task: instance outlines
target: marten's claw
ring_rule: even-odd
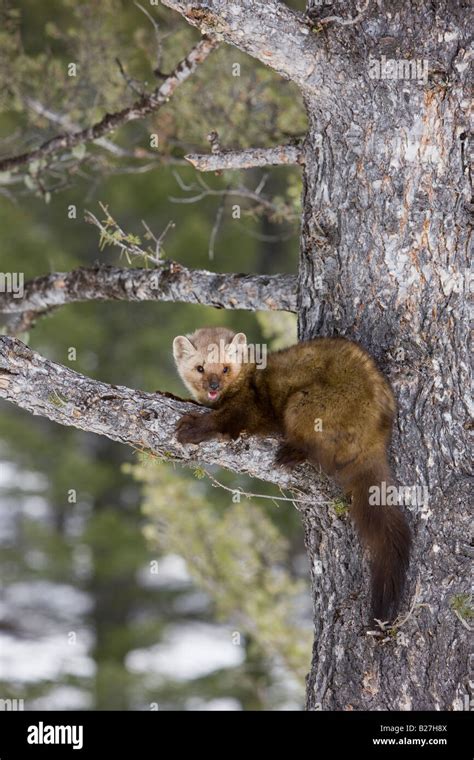
[[[189,443],[198,444],[207,438],[207,423],[205,419],[207,415],[205,415],[198,413],[189,413],[182,416],[178,421],[175,429],[178,442],[184,444]]]

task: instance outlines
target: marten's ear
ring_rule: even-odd
[[[231,347],[237,347],[241,345],[246,345],[247,343],[247,339],[245,334],[241,332],[235,335],[232,340],[230,344]]]
[[[190,356],[195,353],[196,349],[188,338],[184,336],[176,336],[173,342],[173,355],[176,362],[177,362],[184,358],[188,358]]]
[[[238,359],[243,357],[244,353],[246,349],[247,341],[246,335],[241,332],[235,335],[230,343],[227,347],[227,350],[229,357]]]

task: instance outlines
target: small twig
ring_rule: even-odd
[[[391,627],[392,629],[396,629],[400,628],[411,618],[413,614],[415,609],[422,607],[429,607],[429,605],[422,603],[417,603],[420,594],[421,586],[419,578],[416,583],[415,590],[411,606],[408,612],[405,617],[400,620],[398,616],[397,618]]]
[[[138,81],[129,76],[125,70],[122,63],[118,57],[116,57],[115,60],[119,69],[121,75],[129,88],[136,94],[140,96],[144,95],[144,89],[137,86]]]
[[[138,2],[134,1],[134,5],[144,13],[149,20],[153,26],[156,40],[156,64],[153,69],[153,73],[159,76],[163,76],[160,70],[161,66],[162,56],[162,37],[160,32],[160,28],[158,23],[148,11]]]
[[[202,190],[194,195],[186,198],[178,198],[173,196],[169,196],[169,201],[180,204],[189,204],[198,202],[209,196],[241,197],[254,201],[271,215],[275,215],[278,211],[275,205],[269,200],[256,191],[252,191],[244,186],[239,186],[235,188],[228,188],[224,190],[216,190],[211,188],[204,180],[201,175],[197,175],[198,184],[202,187]],[[173,172],[180,188],[186,192],[190,192],[197,189],[196,184],[186,185],[177,172]],[[294,215],[288,214],[289,218],[293,218]]]
[[[211,147],[211,154],[217,154],[221,152],[220,140],[217,131],[213,130],[206,136],[209,142]]]
[[[169,221],[164,229],[158,238],[154,234],[151,230],[147,223],[143,220],[141,220],[144,227],[149,238],[155,242],[155,256],[156,260],[161,260],[162,256],[162,244],[165,237],[167,233],[170,229],[174,229],[176,225],[175,225],[174,221]]]
[[[136,166],[132,165],[125,166],[127,165],[118,166],[107,171],[108,175],[135,174],[141,174],[156,170],[158,165],[168,166],[171,165],[183,166],[185,161],[169,156],[162,155],[158,156],[155,156],[154,160],[146,164]]]
[[[255,194],[260,195],[260,194],[264,188],[267,182],[269,177],[269,173],[264,173],[261,178],[256,188],[255,189]]]
[[[223,190],[212,190],[204,191],[194,196],[186,198],[177,198],[169,195],[169,200],[175,203],[182,204],[189,204],[197,202],[208,196],[216,196],[239,197],[257,201],[260,205],[268,210],[272,213],[276,213],[276,207],[269,201],[260,196],[256,197],[253,192],[242,188]]]
[[[193,183],[189,184],[186,184],[177,171],[172,171],[173,175],[177,183],[181,190],[188,192],[189,192],[194,189],[195,189],[196,185]]]
[[[104,222],[100,222],[92,212],[86,210],[85,215],[86,222],[91,223],[97,227],[101,233],[100,245],[103,247],[108,244],[118,247],[126,257],[129,264],[130,262],[130,256],[138,256],[157,265],[161,264],[161,257],[140,247],[139,243],[134,242],[133,237],[125,232],[111,215],[107,207],[102,203],[98,203],[106,216]],[[157,240],[153,235],[152,237],[155,241]]]
[[[391,624],[387,621],[381,621],[376,618],[376,621],[379,626],[380,630],[367,632],[367,635],[379,636],[383,633],[392,633],[404,626],[409,619],[413,616],[415,610],[424,607],[429,607],[428,603],[418,603],[417,601],[419,597],[421,588],[420,580],[418,578],[416,584],[411,606],[407,614],[403,618],[397,617],[395,621]],[[391,637],[388,637],[382,641],[389,641]]]
[[[328,505],[332,504],[332,501],[317,501],[313,498],[289,497],[281,497],[255,493],[246,491],[240,488],[232,488],[225,485],[219,481],[210,473],[206,469],[202,469],[210,480],[214,487],[223,489],[233,494],[237,493],[248,498],[259,498],[274,501],[282,501],[296,503],[308,503],[314,505]]]
[[[225,207],[226,199],[226,195],[223,195],[222,199],[217,210],[214,224],[211,233],[209,241],[208,252],[208,256],[210,261],[214,261],[214,254],[215,244],[218,232],[220,228],[221,223]]]

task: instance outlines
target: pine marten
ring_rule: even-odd
[[[366,351],[357,344],[341,337],[322,337],[309,340],[270,354],[264,367],[248,360],[249,354],[245,335],[222,328],[197,329],[192,335],[175,337],[173,344],[173,352],[179,374],[196,401],[212,409],[207,415],[199,412],[184,415],[178,422],[176,430],[178,442],[196,444],[222,434],[236,439],[242,431],[259,435],[282,435],[283,439],[276,453],[276,464],[292,468],[305,460],[319,465],[329,474],[336,478],[351,501],[351,513],[362,541],[370,549],[372,574],[372,614],[374,619],[386,622],[392,621],[398,609],[409,560],[411,537],[407,521],[396,506],[369,503],[369,488],[393,483],[386,452],[396,406],[390,386]]]

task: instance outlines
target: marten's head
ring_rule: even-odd
[[[225,328],[202,328],[187,336],[177,336],[173,342],[173,353],[178,371],[184,383],[195,399],[204,405],[211,406],[219,400],[236,380],[241,370],[246,354],[246,336],[242,333],[235,333]]]

